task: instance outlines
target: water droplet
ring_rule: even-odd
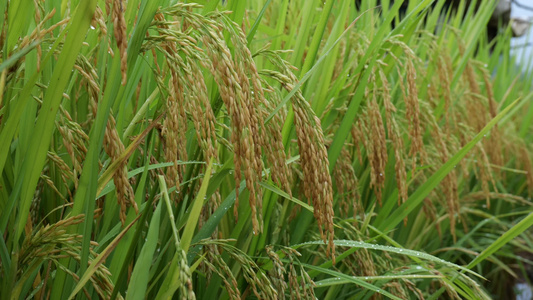
[[[377,289],[376,292],[381,293],[380,289]]]
[[[347,77],[350,77],[350,74],[347,74]]]
[[[254,94],[254,91],[251,91],[251,94]]]
[[[94,31],[95,27],[91,25],[90,27],[92,31],[93,29]]]
[[[427,86],[428,88],[431,87],[431,84],[428,84]]]
[[[383,173],[378,174],[381,176],[383,176]]]
[[[484,64],[485,69],[487,66],[488,68],[488,64]]]

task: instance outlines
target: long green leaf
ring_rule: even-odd
[[[466,268],[471,269],[491,255],[493,254],[513,239],[524,232],[532,226],[533,226],[533,213],[531,213],[514,226],[508,230],[495,241],[481,252],[477,257],[468,264]]]
[[[324,274],[328,274],[347,281],[348,282],[362,287],[372,291],[376,293],[381,294],[391,299],[400,300],[402,299],[382,289],[357,277],[350,276],[340,272],[332,270],[314,266],[307,264],[302,263],[302,267],[303,266],[308,269],[318,271]]]
[[[81,48],[86,33],[89,28],[96,6],[97,0],[89,0],[87,1],[82,1],[76,9],[75,13],[71,20],[71,25],[49,85],[44,97],[41,109],[34,128],[34,137],[26,154],[22,174],[23,178],[19,178],[24,181],[20,202],[20,212],[17,218],[18,224],[15,233],[15,241],[18,241],[21,234],[26,223],[32,198],[39,178],[44,165],[54,129],[56,114],[63,97],[62,95],[70,77],[64,74],[71,74],[77,56]]]
[[[149,272],[146,271],[150,269],[152,263],[152,259],[158,243],[161,212],[161,202],[160,200],[152,217],[146,238],[146,240],[137,259],[129,282],[126,300],[133,299],[145,299],[145,294],[147,289],[149,278]]]
[[[371,250],[376,250],[385,251],[402,255],[411,256],[418,259],[422,259],[447,266],[465,272],[467,272],[478,277],[483,278],[483,277],[467,268],[458,265],[444,260],[429,254],[423,252],[395,247],[376,244],[372,244],[358,241],[344,240],[334,240],[334,245],[339,246],[353,248],[363,248]],[[291,246],[296,249],[308,245],[324,245],[324,241],[311,241]]]
[[[194,234],[195,229],[197,225],[204,202],[207,189],[211,175],[211,171],[213,163],[212,159],[206,170],[205,175],[200,188],[190,210],[189,217],[182,235],[180,246],[183,251],[187,252]]]

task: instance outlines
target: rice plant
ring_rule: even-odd
[[[363,1],[358,8],[352,0],[170,1],[166,0],[4,1],[0,1],[1,34],[0,95],[0,299],[286,299],[509,299],[514,282],[528,281],[531,268],[533,176],[531,126],[533,115],[532,73],[519,68],[510,53],[510,29],[502,23],[502,33],[490,40],[485,30],[497,1],[484,1],[482,5],[461,0],[451,11],[443,0],[401,1]]]

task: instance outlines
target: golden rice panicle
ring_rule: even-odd
[[[135,200],[135,196],[127,175],[127,160],[125,160],[118,168],[113,177],[114,184],[115,184],[117,200],[120,207],[120,219],[123,225],[125,224],[127,207],[132,206],[138,214],[138,208]],[[125,150],[124,146],[118,135],[118,134],[114,117],[110,114],[104,137],[104,149],[111,159],[113,161],[117,160]]]
[[[473,67],[473,61],[469,60],[462,75],[465,79],[467,91],[465,97],[465,108],[467,112],[471,111],[475,111],[476,113],[468,115],[467,122],[477,133],[487,124],[487,116],[485,106],[485,99],[482,95],[478,80]],[[458,31],[451,31],[456,36],[459,52],[464,55],[465,52],[465,45]]]
[[[480,144],[478,144],[477,147],[482,158],[477,160],[477,164],[479,169],[479,178],[481,182],[482,191],[486,201],[487,208],[490,208],[490,188],[489,183],[492,183],[492,185],[496,190],[496,185],[493,177],[493,173],[490,161],[484,147]]]
[[[167,113],[163,125],[162,135],[165,141],[165,160],[175,164],[167,168],[165,179],[169,187],[176,186],[178,189],[183,178],[184,169],[184,165],[178,165],[178,160],[187,161],[186,140],[182,135],[187,129],[187,117],[185,111],[184,89],[180,74],[175,70],[170,70],[171,76],[169,82],[169,92],[166,103]],[[173,200],[179,201],[181,199],[177,197]]]
[[[343,148],[332,173],[340,200],[339,203],[341,215],[345,218],[348,217],[348,213],[352,208],[354,219],[357,213],[363,214],[364,210],[360,201],[360,197],[358,187],[358,180],[356,176],[355,171],[352,165],[352,157],[350,152],[344,146]]]
[[[366,150],[371,169],[371,187],[374,188],[377,200],[380,206],[382,203],[382,190],[385,184],[385,173],[388,157],[386,142],[385,129],[377,101],[375,92],[372,92],[372,101],[369,101],[366,111],[365,126],[367,130],[366,135],[367,137],[365,141]]]
[[[70,198],[72,199],[72,194],[69,187],[69,182],[73,182],[75,187],[77,188],[78,181],[71,167],[55,152],[49,151],[47,154],[48,159],[55,164],[60,173],[63,184]],[[62,199],[63,197],[60,192],[59,195]]]
[[[202,27],[195,19],[189,19],[191,26],[207,29],[201,39],[207,47],[206,52],[211,60],[203,65],[212,73],[219,88],[221,97],[229,113],[232,125],[231,140],[233,144],[236,188],[237,198],[241,177],[241,168],[242,168],[249,193],[249,200],[252,212],[253,231],[257,234],[262,231],[262,223],[258,223],[262,215],[261,207],[262,195],[262,190],[259,185],[262,175],[262,166],[258,127],[258,118],[253,106],[248,103],[250,93],[248,77],[237,72],[243,68],[238,68],[233,61],[231,53],[215,25]],[[234,207],[234,213],[237,218],[238,202],[237,200]]]
[[[523,164],[522,166],[518,165],[517,168],[523,168],[526,172],[526,179],[528,190],[528,191],[530,198],[533,194],[533,165],[530,154],[531,152],[524,142],[520,142],[518,146],[518,157],[521,158],[517,160],[517,164],[519,164],[519,162]]]
[[[106,15],[109,17],[112,12],[111,10],[113,5],[113,1],[115,0],[105,0],[105,3]]]
[[[354,253],[358,267],[358,275],[363,276],[377,276],[376,265],[374,264],[374,260],[370,251],[369,250],[365,248],[361,248],[360,250],[355,253]]]
[[[394,149],[395,161],[395,172],[396,180],[398,187],[398,201],[404,203],[408,198],[408,185],[406,169],[404,158],[403,145],[403,141],[399,127],[394,118],[390,120],[392,127],[392,141]]]
[[[221,256],[214,253],[210,251],[205,251],[206,259],[202,263],[207,267],[210,272],[214,272],[221,278],[223,282],[227,292],[230,299],[235,300],[240,300],[241,298],[240,293],[237,282],[232,272]],[[205,249],[209,249],[206,246]]]
[[[402,284],[401,284],[397,281],[391,281],[383,285],[383,288],[389,290],[391,294],[401,299],[409,299],[408,294],[405,290]]]
[[[300,289],[299,288],[298,281],[298,277],[292,256],[289,256],[289,271],[288,275],[289,283],[289,287],[291,299],[301,299]]]
[[[463,76],[466,79],[468,91],[465,98],[465,108],[466,112],[477,112],[472,114],[468,114],[467,123],[477,132],[481,131],[486,124],[488,123],[486,111],[486,98],[482,96],[478,81],[477,80],[477,76],[472,66],[472,62],[468,62],[465,69]]]
[[[187,109],[191,115],[194,127],[195,127],[198,141],[204,153],[205,161],[208,162],[213,159],[218,162],[216,130],[215,132],[216,119],[210,103],[203,75],[199,67],[192,62],[189,66],[191,71],[186,73],[187,79],[190,84],[186,86],[187,91],[186,96],[187,96],[186,103]]]
[[[355,149],[357,153],[357,157],[360,164],[363,164],[362,155],[361,149],[365,142],[364,141],[364,124],[361,120],[357,120],[353,125],[350,132]]]
[[[329,172],[329,163],[320,121],[314,114],[308,103],[303,99],[300,92],[296,92],[296,98],[302,97],[297,101],[293,101],[293,108],[295,115],[295,119],[297,139],[301,157],[301,162],[304,178],[304,184],[307,198],[312,200],[314,209],[314,215],[317,220],[321,235],[324,241],[328,240],[327,254],[332,256],[334,261],[335,250],[333,240],[334,235],[333,220],[333,202],[332,181]],[[292,90],[294,86],[286,87],[288,91]],[[313,124],[308,121],[314,120]]]
[[[161,88],[168,91],[166,106],[167,112],[162,131],[162,137],[164,141],[165,160],[175,164],[167,168],[165,180],[169,187],[175,186],[179,189],[185,170],[185,165],[178,164],[179,160],[183,161],[187,160],[186,143],[183,133],[187,131],[187,121],[186,108],[192,112],[193,121],[199,137],[202,136],[197,115],[202,113],[203,109],[198,109],[201,102],[205,103],[205,84],[202,77],[196,69],[191,69],[197,65],[186,64],[180,55],[181,51],[189,57],[199,59],[199,49],[195,46],[196,40],[177,29],[175,24],[166,21],[163,13],[159,13],[154,16],[153,28],[158,31],[159,36],[151,36],[148,40],[153,43],[149,46],[161,51],[165,55],[170,75],[168,83],[169,88],[162,82],[158,83]],[[208,149],[211,156],[214,152],[211,141],[204,143],[200,137],[198,142],[204,150]],[[206,124],[213,121],[213,114],[206,110],[205,119]],[[193,84],[184,88],[183,78],[187,80]],[[176,201],[182,199],[173,194],[172,198]],[[210,126],[206,126],[204,130],[209,130]],[[206,137],[210,134],[203,133]]]
[[[271,171],[272,179],[279,185],[284,188],[286,192],[292,195],[290,187],[291,177],[288,167],[285,162],[286,158],[283,142],[281,126],[283,123],[280,115],[276,114],[271,121],[265,124],[264,120],[273,109],[276,102],[280,102],[282,100],[273,98],[274,104],[266,99],[264,90],[269,87],[260,77],[251,53],[247,45],[246,37],[243,31],[239,29],[237,24],[231,21],[225,15],[223,18],[227,30],[233,33],[231,36],[232,42],[236,48],[236,55],[235,64],[242,69],[240,73],[248,75],[250,84],[246,76],[242,77],[241,84],[244,91],[251,90],[249,96],[250,100],[247,102],[249,106],[249,111],[253,113],[252,117],[258,120],[252,124],[258,124],[253,128],[254,136],[254,144],[262,146],[265,150],[267,158],[271,166]],[[257,157],[261,157],[261,147],[255,147]],[[257,163],[262,163],[262,160],[256,160]],[[259,169],[260,165],[255,167]]]
[[[101,93],[101,89],[99,83],[99,78],[95,68],[93,67],[91,63],[85,56],[79,55],[76,60],[74,67],[78,72],[81,76],[81,80],[80,85],[86,86],[86,89],[92,101],[97,102],[100,97]],[[96,107],[94,107],[93,113],[96,112]]]
[[[42,18],[41,14],[45,12],[44,11],[37,1],[34,1],[35,9],[35,21],[36,25],[31,34],[23,37],[18,47],[22,49],[26,47],[31,43],[37,40],[42,40],[46,38],[46,35],[52,35],[53,30],[69,22],[71,18],[66,17],[62,20],[48,28],[44,27],[45,23],[51,19],[55,14],[56,10],[54,9],[49,13]],[[42,46],[40,42],[36,47],[37,56],[36,63],[36,69],[41,70]],[[0,30],[0,46],[2,46],[5,40],[6,30]],[[5,21],[9,20],[8,19],[8,9],[5,10]],[[0,96],[0,106],[1,108],[2,99]],[[7,26],[3,26],[2,28],[7,28]]]
[[[262,101],[258,97],[264,98],[261,85],[257,86],[251,86],[251,81],[258,83],[258,79],[254,80],[249,80],[259,75],[254,74],[249,78],[246,70],[254,72],[255,68],[251,55],[248,51],[238,51],[241,47],[237,47],[236,56],[234,59],[234,63],[237,68],[237,72],[239,77],[239,85],[241,86],[242,98],[241,105],[247,105],[247,114],[246,119],[248,119],[249,131],[244,131],[251,136],[245,137],[252,143],[245,150],[246,155],[249,155],[248,160],[254,165],[244,169],[245,177],[260,179],[262,176],[263,165],[262,156],[262,147],[266,144],[265,131],[259,128],[264,127],[263,123],[262,115],[257,108]],[[249,196],[250,207],[252,208],[252,213],[257,217],[258,227],[254,226],[254,231],[262,232],[263,223],[262,216],[262,188],[258,185],[259,181],[246,182],[253,185],[249,192],[254,194]],[[237,35],[231,35],[234,37]],[[244,63],[248,60],[248,63]]]
[[[126,8],[126,0],[113,0],[113,8],[111,17],[113,21],[114,31],[114,35],[119,52],[120,56],[121,64],[121,75],[122,77],[121,84],[124,85],[126,84],[127,68],[127,41],[126,22],[124,17],[124,13]]]
[[[272,117],[272,120],[264,125],[267,135],[267,141],[265,147],[266,156],[271,168],[271,177],[273,181],[292,197],[291,182],[292,184],[292,174],[289,167],[286,163],[287,157],[283,143],[282,133],[283,119],[282,112],[280,111]],[[264,107],[260,110],[263,114],[263,118],[266,118],[269,114],[281,101],[280,95],[275,92],[270,92],[268,101],[265,96]],[[268,83],[264,82],[263,85],[268,87]]]
[[[303,193],[305,197],[313,203],[314,211],[314,216],[317,221],[321,237],[328,245],[325,252],[335,260],[335,249],[333,241],[334,236],[333,215],[333,190],[331,177],[329,173],[329,163],[325,141],[320,120],[316,115],[303,96],[300,90],[297,90],[292,98],[292,105],[294,113],[294,120],[298,146],[300,153],[300,162],[303,173]],[[280,58],[275,51],[264,50],[259,53],[264,55],[276,66],[280,68],[283,73],[270,70],[262,70],[261,73],[272,78],[281,83],[282,87],[291,93],[299,79],[291,72],[291,68],[286,61]]]
[[[104,14],[99,5],[97,5],[95,9],[95,13],[91,22],[91,26],[96,27],[97,24],[100,28],[100,33],[99,38],[101,38],[107,36],[107,26],[106,26]]]
[[[441,184],[443,191],[447,209],[448,216],[450,221],[450,231],[455,241],[456,216],[459,212],[460,208],[458,192],[458,183],[456,170],[452,170],[448,174],[442,181]],[[436,155],[440,161],[437,163],[442,164],[447,162],[450,156],[447,144],[450,144],[446,137],[442,132],[438,124],[433,115],[429,112],[429,108],[426,107],[425,113],[423,115],[427,124],[432,128],[431,135],[435,142],[435,147],[437,151]]]
[[[65,18],[57,23],[53,25],[48,28],[44,28],[45,23],[51,19],[55,15],[56,11],[54,8],[53,10],[42,18],[31,33],[31,34],[23,37],[20,43],[19,48],[23,48],[27,46],[36,40],[40,40],[44,39],[46,35],[52,34],[52,33],[56,28],[65,24],[69,22],[71,18]]]
[[[406,109],[406,115],[409,125],[409,135],[411,142],[411,147],[409,155],[412,157],[412,170],[416,169],[417,155],[420,156],[421,164],[423,163],[423,159],[425,156],[422,137],[423,131],[421,126],[419,106],[418,91],[416,80],[416,70],[413,61],[414,58],[410,57],[406,61],[407,92],[404,98]],[[401,81],[400,87],[404,90],[403,82]]]
[[[273,283],[274,287],[278,294],[279,299],[283,299],[285,296],[285,291],[289,288],[285,280],[285,275],[287,272],[278,254],[274,251],[272,246],[267,246],[265,249],[267,254],[273,265],[273,267],[270,271],[270,281]]]
[[[73,121],[68,114],[60,114],[60,121],[57,125],[58,132],[60,133],[66,150],[70,158],[72,165],[74,177],[73,179],[75,187],[77,188],[78,180],[77,174],[80,174],[82,170],[82,165],[87,152],[86,143],[90,140],[88,136],[78,123]]]
[[[198,142],[203,152],[205,162],[209,163],[212,158],[214,162],[218,162],[218,155],[217,151],[218,145],[216,134],[216,119],[210,103],[203,75],[200,69],[194,62],[188,65],[189,69],[186,76],[189,83],[186,87],[185,99],[187,110],[190,113],[195,130]],[[217,190],[210,199],[208,205],[203,208],[202,213],[202,218],[199,223],[200,228],[203,224],[203,221],[208,219],[211,215],[218,207],[220,203],[220,194]]]
[[[95,11],[91,25],[96,28],[97,24],[99,28],[99,34],[98,38],[100,42],[103,38],[107,40],[108,46],[107,51],[110,53],[111,57],[114,57],[114,53],[112,49],[111,43],[109,43],[109,41],[111,37],[107,35],[108,33],[108,29],[106,23],[106,17],[101,9],[99,5],[97,5]]]
[[[443,117],[445,118],[446,124],[444,127],[445,134],[450,134],[451,127],[454,123],[453,119],[454,115],[452,109],[453,109],[451,100],[452,94],[450,87],[453,79],[453,67],[451,58],[447,51],[442,50],[437,53],[437,60],[436,64],[439,71],[437,72],[438,76],[438,82],[434,82],[436,86],[437,84],[440,91],[441,98],[445,99],[444,100],[444,110]],[[438,88],[435,86],[431,88]]]
[[[266,275],[264,270],[257,265],[255,261],[251,259],[248,255],[241,250],[225,243],[214,241],[215,244],[219,246],[229,255],[230,259],[240,265],[242,271],[242,275],[249,285],[249,286],[241,297],[246,299],[251,290],[258,299],[278,299],[278,293],[275,289],[272,283]],[[206,243],[213,243],[212,241],[206,241]]]
[[[387,133],[394,149],[395,163],[395,173],[398,190],[398,204],[405,202],[408,197],[407,177],[404,158],[404,145],[399,126],[395,118],[396,108],[392,102],[390,92],[389,83],[384,72],[380,69],[379,75],[383,84],[382,91],[386,115],[387,125]]]
[[[310,196],[313,201],[314,211],[319,227],[324,227],[325,234],[321,231],[324,241],[328,240],[328,246],[326,249],[326,254],[331,256],[335,262],[335,247],[333,241],[334,235],[333,218],[334,214],[333,209],[333,202],[332,181],[329,172],[329,163],[323,135],[318,117],[311,115],[305,118],[301,111],[298,116],[303,119],[296,121],[299,148],[302,156],[302,167],[304,171],[304,185],[311,188],[311,194]],[[315,120],[314,124],[304,123],[311,118]],[[300,111],[301,108],[297,108],[293,105],[294,111]],[[302,104],[309,105],[304,100],[304,102],[298,101]],[[308,106],[308,113],[313,111]],[[304,157],[308,160],[304,162]],[[307,137],[313,137],[311,140]]]
[[[290,295],[290,299],[316,299],[314,292],[314,288],[316,285],[310,277],[303,267],[300,266],[300,272],[297,273],[296,264],[299,264],[297,257],[302,255],[299,252],[291,248],[287,247],[283,249],[283,252],[289,260],[288,273]],[[300,284],[298,283],[300,280]]]
[[[492,164],[499,166],[503,166],[504,162],[502,150],[502,145],[504,145],[504,140],[501,135],[501,132],[497,124],[491,129],[490,137],[486,139],[485,148]],[[491,77],[488,71],[485,67],[480,67],[487,95],[490,117],[492,119],[497,116],[498,103],[495,101],[491,79]],[[498,169],[495,169],[495,174],[499,175]]]
[[[434,203],[433,203],[429,197],[424,198],[424,205],[422,206],[424,214],[432,221],[436,221],[438,219],[437,214],[437,208]],[[440,222],[435,222],[435,224],[439,237],[442,237],[442,233],[441,229]],[[435,195],[436,191],[433,191],[430,195],[434,197],[432,198],[436,198],[439,197]]]
[[[58,221],[57,223],[51,224],[37,228],[33,233],[26,236],[21,248],[19,262],[23,266],[30,266],[36,263],[43,258],[52,261],[67,257],[74,259],[78,263],[80,263],[82,236],[75,234],[69,234],[66,228],[83,222],[84,215],[79,215]],[[90,281],[95,291],[101,299],[110,299],[114,287],[110,278],[111,274],[104,264],[100,264],[90,278]],[[91,240],[89,251],[89,263],[92,263],[97,255],[92,248],[99,245]],[[67,273],[76,279],[79,279],[76,274],[69,271]],[[85,297],[90,298],[86,292]],[[123,299],[119,295],[118,299]]]

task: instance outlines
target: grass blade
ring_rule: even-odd
[[[207,189],[211,176],[211,171],[213,163],[212,159],[207,167],[204,178],[195,200],[192,205],[187,223],[183,232],[181,241],[180,246],[183,251],[187,252],[189,248],[195,229],[197,225],[204,202]]]
[[[151,268],[152,259],[158,243],[161,212],[161,202],[160,200],[152,217],[146,238],[146,241],[142,248],[131,275],[127,293],[126,300],[133,299],[144,299],[149,280],[149,272],[146,271]]]

